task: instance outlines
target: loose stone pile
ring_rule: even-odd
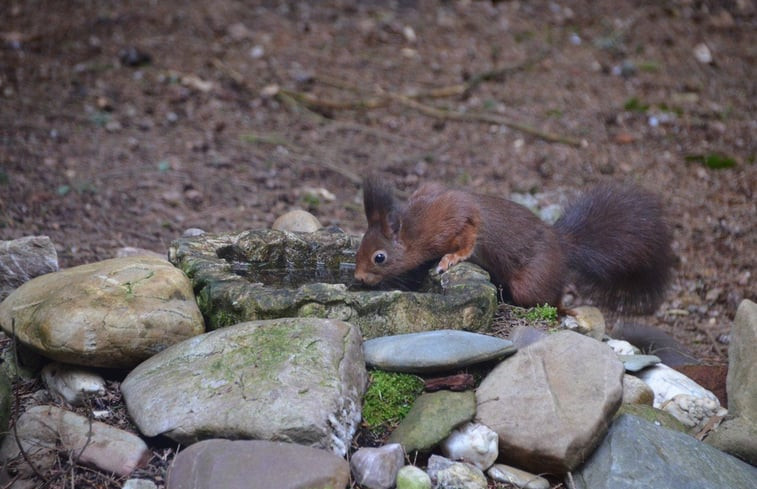
[[[364,489],[486,488],[490,480],[527,488],[547,488],[567,475],[576,488],[635,487],[751,488],[757,486],[755,421],[757,417],[757,304],[744,300],[734,321],[727,386],[730,412],[720,428],[712,430],[726,414],[715,395],[653,358],[630,355],[634,348],[621,342],[604,343],[602,328],[589,327],[590,337],[569,330],[546,335],[519,330],[516,344],[484,334],[444,330],[376,338],[363,342],[360,328],[346,321],[324,318],[286,318],[242,322],[207,332],[188,277],[166,261],[143,254],[48,273],[21,284],[0,304],[0,326],[23,347],[47,359],[40,375],[57,405],[37,405],[18,415],[14,432],[6,434],[0,446],[0,458],[16,479],[11,488],[37,487],[35,474],[49,469],[61,451],[87,466],[126,478],[149,460],[149,437],[164,435],[182,446],[165,478],[166,488],[347,488],[351,477]],[[442,391],[422,394],[382,447],[350,448],[360,421],[368,367],[433,376],[450,374],[482,362],[493,364],[475,389],[460,392]],[[120,368],[128,372],[120,386],[130,417],[140,432],[135,434],[95,419],[104,414],[92,410],[93,421],[66,409],[103,395],[105,381],[86,367]],[[0,374],[0,422],[7,433],[11,396],[8,374],[23,374],[23,367],[8,361]],[[122,487],[155,487],[154,482],[131,479]],[[704,444],[689,433],[709,434]],[[582,315],[595,322],[602,317],[592,312]],[[12,249],[19,244],[3,243],[0,249]],[[0,264],[17,262],[0,256]]]

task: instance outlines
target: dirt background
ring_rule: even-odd
[[[565,2],[240,2],[81,1],[66,2],[4,1],[0,28],[0,240],[45,233],[56,243],[62,268],[111,257],[119,247],[134,246],[164,252],[171,241],[191,226],[214,232],[270,226],[277,215],[294,208],[307,208],[323,222],[357,234],[365,228],[357,182],[367,172],[378,172],[407,192],[428,179],[499,195],[579,190],[603,179],[634,180],[663,195],[675,233],[675,251],[680,259],[673,288],[655,320],[714,361],[725,359],[716,337],[725,332],[741,298],[754,298],[756,143],[756,9],[753,1]],[[498,122],[496,118],[564,136],[582,143],[578,146],[549,141]],[[729,169],[712,169],[700,160],[718,154]],[[468,83],[467,90],[432,96],[435,89]],[[398,96],[410,96],[424,106],[448,112],[429,113]],[[697,58],[697,46],[706,46],[713,60],[708,63]],[[466,114],[467,120],[455,120],[447,114]],[[471,84],[481,74],[493,75]]]
[[[136,246],[161,252],[188,227],[217,232],[269,226],[277,216],[293,208],[307,208],[323,222],[357,234],[365,229],[358,182],[368,172],[377,172],[408,193],[421,181],[434,180],[491,194],[574,192],[606,179],[636,181],[662,195],[673,225],[678,262],[672,289],[657,315],[643,320],[664,328],[708,363],[726,362],[726,347],[717,338],[727,332],[741,298],[756,299],[753,272],[756,251],[757,115],[757,11],[754,1],[473,1],[319,2],[69,1],[6,0],[0,6],[0,240],[45,233],[56,243],[62,268],[111,257],[119,247]],[[559,135],[578,143],[548,141],[516,124]]]
[[[359,177],[376,171],[407,191],[430,179],[498,195],[582,189],[602,179],[634,180],[663,195],[675,233],[675,251],[680,259],[669,299],[654,319],[703,356],[722,362],[725,354],[716,337],[725,332],[741,298],[754,298],[756,143],[755,5],[752,1],[584,2],[407,2],[139,2],[76,1],[67,3],[32,1],[3,3],[0,35],[0,240],[45,233],[57,244],[61,267],[110,258],[120,246],[134,246],[164,252],[171,241],[191,226],[214,232],[270,226],[275,217],[292,208],[307,208],[326,224],[359,234],[365,227],[359,196]],[[579,146],[550,141],[498,122],[520,123],[581,142]],[[713,169],[700,160],[716,154],[730,168]],[[433,94],[433,90],[467,84],[464,91]],[[704,45],[713,61],[697,59]],[[436,111],[415,107],[403,95]]]

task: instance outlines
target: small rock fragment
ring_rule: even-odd
[[[487,480],[483,472],[478,468],[472,465],[461,462],[454,462],[438,455],[433,455],[429,458],[428,465],[428,472],[434,485],[434,489],[487,489]]]
[[[285,231],[309,233],[314,232],[322,228],[320,221],[313,215],[306,211],[297,209],[288,212],[278,217],[274,222],[271,229]]]
[[[549,489],[550,485],[548,481],[541,477],[508,465],[502,464],[495,464],[486,472],[493,480],[513,485],[523,489]]]
[[[711,64],[713,61],[712,53],[708,46],[704,43],[698,43],[694,48],[693,52],[695,57],[700,63],[707,64]]]
[[[354,453],[350,460],[350,466],[356,482],[367,489],[391,489],[395,484],[398,472],[404,464],[404,453],[400,444],[395,443],[376,448],[366,447],[361,448]]]
[[[426,472],[419,468],[411,465],[406,465],[400,469],[397,475],[396,486],[397,489],[431,489],[432,485],[431,478]]]
[[[86,369],[56,362],[51,362],[42,369],[41,376],[43,381],[47,388],[53,396],[62,399],[69,404],[73,406],[82,406],[88,397],[101,396],[105,393],[105,380],[99,375]]]
[[[563,327],[577,332],[595,339],[600,340],[604,337],[606,329],[604,317],[598,308],[590,306],[580,306],[571,309],[569,315],[565,316],[562,323]]]
[[[498,455],[498,436],[494,431],[483,425],[478,423],[468,423],[455,430],[442,442],[441,447],[442,452],[448,459],[463,461],[474,465],[480,469],[485,470],[491,466],[495,461]]]

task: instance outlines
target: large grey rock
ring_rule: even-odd
[[[757,423],[757,303],[744,299],[738,307],[731,333],[731,340],[728,353],[729,359],[729,365],[726,383],[727,389],[729,411],[734,416],[743,416]]]
[[[729,411],[732,417],[726,420],[706,438],[706,442],[718,448],[745,460],[753,465],[757,465],[757,304],[749,300],[744,300],[738,308],[731,334],[731,342],[729,348],[729,364],[726,384],[727,390]]]
[[[34,278],[17,289],[0,304],[0,324],[6,333],[11,334],[15,322],[15,332],[19,341],[47,357],[66,363],[79,365],[118,368],[130,368],[170,345],[203,332],[204,324],[189,281],[183,273],[164,260],[146,257],[112,259],[79,266]]]
[[[343,489],[349,484],[349,465],[345,460],[327,451],[295,444],[257,440],[240,440],[236,441],[213,439],[196,443],[181,451],[174,460],[168,473],[166,489]]]
[[[483,270],[467,262],[454,267],[445,274],[429,277],[418,292],[353,289],[354,260],[359,239],[342,233],[323,230],[312,233],[294,233],[285,231],[261,229],[241,233],[180,238],[171,244],[169,259],[186,272],[193,282],[201,309],[208,320],[208,329],[214,329],[244,321],[288,317],[327,317],[351,322],[360,328],[365,339],[395,334],[442,329],[484,330],[490,326],[497,305],[496,290]]]
[[[470,420],[475,414],[476,403],[474,394],[470,391],[462,392],[439,391],[434,393],[425,393],[418,397],[408,413],[388,439],[388,443],[400,443],[407,453],[415,451],[429,451],[448,436],[454,428]]]
[[[57,251],[48,236],[30,236],[8,241],[0,241],[0,302],[4,299],[16,288],[31,279],[37,276],[57,271],[58,267]]]
[[[476,392],[478,406],[476,420],[498,433],[500,454],[503,460],[533,472],[563,473],[573,469],[590,454],[605,433],[613,415],[621,403],[623,366],[609,347],[597,341],[569,331],[563,331],[549,336],[527,347],[500,363],[481,383]]]
[[[630,415],[621,415],[613,424],[603,442],[580,469],[572,474],[577,489],[611,488],[616,489],[648,489],[671,488],[702,489],[751,489],[757,486],[757,469],[731,456],[700,442],[688,435],[666,429]]]
[[[341,321],[310,318],[292,318],[242,323],[198,336],[173,346],[142,363],[127,376],[121,386],[129,413],[142,433],[148,436],[163,434],[181,443],[189,444],[204,438],[258,439],[287,441],[329,449],[341,455],[345,454],[361,416],[360,408],[367,377],[363,358],[359,331],[353,325]]]
[[[37,468],[43,472],[55,464],[59,453],[76,454],[79,463],[123,476],[130,474],[133,470],[145,464],[149,458],[150,451],[142,439],[131,433],[53,406],[35,406],[26,411],[17,421],[16,430],[18,439],[28,457],[35,462]],[[20,472],[22,479],[32,475],[32,470],[26,463],[19,449],[15,435],[5,437],[0,448],[0,461],[8,463]]]
[[[515,349],[510,341],[488,335],[456,330],[439,330],[382,337],[369,340],[364,343],[364,352],[367,365],[382,369],[382,370],[415,373],[423,373],[457,369],[478,363],[505,357],[515,352]]]

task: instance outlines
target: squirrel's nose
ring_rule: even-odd
[[[378,281],[376,275],[360,270],[356,270],[354,274],[354,278],[361,283],[365,285],[375,285]]]

